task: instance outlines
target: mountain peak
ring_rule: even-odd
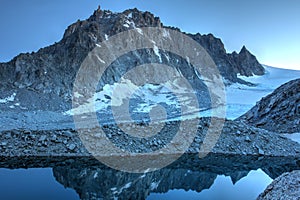
[[[101,11],[101,8],[99,4],[98,7],[96,11],[99,12]]]
[[[248,51],[245,45],[243,45],[243,47],[241,49],[240,53],[243,52],[248,52]]]
[[[239,53],[240,54],[251,54],[249,50],[247,49],[245,45],[244,44]]]
[[[101,10],[100,5],[97,10],[95,10],[93,14],[86,20],[81,21],[79,20],[68,27],[65,33],[63,38],[67,37],[79,30],[91,32],[95,35],[99,35],[99,34],[103,36],[103,33],[107,35],[107,36],[111,36],[126,30],[137,28],[146,27],[162,27],[163,25],[158,17],[155,16],[151,13],[147,11],[144,12],[137,9],[138,8],[128,9],[119,13],[114,13],[108,10]]]
[[[20,55],[0,68],[0,77],[1,81],[0,85],[7,85],[19,88],[30,88],[35,91],[54,93],[65,96],[70,97],[73,81],[81,63],[91,50],[99,43],[118,33],[131,29],[145,27],[161,27],[175,30],[179,32],[181,29],[163,26],[159,18],[147,11],[141,11],[136,8],[126,10],[119,13],[115,13],[108,10],[102,10],[100,5],[87,20],[79,20],[67,27],[62,40],[48,47],[41,49],[36,53],[28,55]],[[182,32],[192,38],[204,48],[212,58],[219,69],[222,76],[232,83],[242,81],[237,78],[237,74],[250,76],[254,74],[259,75],[263,75],[264,69],[250,52],[244,46],[239,54],[227,54],[223,42],[212,34],[189,34]],[[160,52],[162,58],[170,58],[163,61],[168,65],[173,64],[173,61],[179,59],[166,52]],[[133,57],[127,59],[133,61],[136,59],[139,64],[146,62],[145,55],[141,56]],[[149,51],[146,56],[154,62],[157,62],[155,52]],[[177,62],[178,67],[184,71],[188,71],[189,67],[182,62]],[[190,69],[188,77],[198,77]],[[119,78],[121,72],[117,71],[111,76]],[[62,77],[56,78],[57,74],[61,74]],[[143,54],[137,51],[136,55]],[[196,85],[198,80],[194,80]],[[123,65],[127,65],[124,61]]]
[[[236,72],[243,76],[262,75],[266,72],[265,71],[261,64],[257,61],[256,57],[252,54],[250,52],[246,47],[244,44],[239,53],[236,53],[235,51],[230,55],[232,59],[235,63],[235,66]]]

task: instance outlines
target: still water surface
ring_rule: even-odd
[[[70,200],[81,199],[74,189],[66,188],[54,178],[53,173],[51,168],[14,169],[14,170],[2,168],[0,170],[0,199],[11,200],[20,200],[18,199],[27,200],[55,200],[62,199]],[[151,192],[147,198],[148,200],[165,199],[187,199],[191,200],[195,199],[206,199],[241,200],[239,199],[248,200],[254,200],[266,187],[272,180],[269,176],[260,169],[250,171],[247,176],[244,177],[234,184],[229,176],[218,175],[209,189],[205,189],[200,192],[190,190],[186,191],[182,189],[174,189],[170,190],[165,193],[159,193]],[[154,183],[149,187],[158,187]],[[128,188],[130,190],[134,190],[134,188]],[[104,183],[107,180],[103,180]],[[135,188],[137,190],[140,188]],[[122,198],[127,198],[123,196]]]

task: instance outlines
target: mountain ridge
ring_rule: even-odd
[[[81,63],[88,53],[95,47],[96,43],[103,41],[108,37],[123,31],[137,27],[161,27],[175,29],[181,31],[177,28],[167,27],[162,24],[159,18],[148,12],[142,12],[136,9],[128,9],[121,13],[113,13],[110,11],[103,11],[98,8],[87,20],[80,20],[68,26],[61,40],[47,47],[42,48],[34,53],[24,53],[20,54],[7,63],[0,63],[0,77],[2,81],[0,85],[9,88],[24,88],[44,93],[50,93],[52,92],[65,98],[70,99],[72,86],[76,73],[79,68]],[[227,54],[223,43],[219,38],[215,38],[212,34],[203,35],[199,34],[186,34],[190,36],[204,47],[212,57],[219,68],[220,72],[224,77],[232,82],[241,82],[245,84],[245,82],[237,78],[236,74],[239,73],[248,76],[253,74],[260,75],[264,73],[263,67],[259,64],[255,57],[245,48],[243,48],[246,55],[244,61],[240,61],[243,56],[239,54]],[[55,79],[56,74],[60,74],[64,78]],[[248,66],[253,65],[255,70]],[[242,67],[238,66],[240,62]]]

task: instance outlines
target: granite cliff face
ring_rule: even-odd
[[[71,95],[73,83],[77,72],[82,62],[87,55],[97,44],[111,36],[126,30],[141,27],[159,27],[172,28],[163,26],[159,18],[148,12],[142,12],[136,9],[127,10],[121,13],[114,13],[97,9],[89,19],[81,21],[78,21],[67,28],[61,41],[47,47],[41,49],[35,53],[20,54],[7,63],[0,63],[0,87],[2,91],[11,91],[23,89],[26,91],[35,92],[42,94],[50,94],[59,96],[68,102],[71,100]],[[243,47],[240,53],[227,54],[224,48],[222,41],[211,34],[205,35],[197,34],[195,35],[187,34],[202,45],[212,57],[224,78],[231,82],[247,83],[237,78],[237,73],[248,76],[264,74],[264,69],[247,49]],[[145,62],[144,57],[148,57],[151,62],[158,62],[158,59],[154,51],[141,51],[139,52],[134,52],[130,55],[130,59],[123,59],[128,61],[123,63],[118,67],[122,68],[129,64],[134,63],[142,64]],[[196,73],[188,69],[188,63],[182,58],[177,64],[179,69],[185,72],[189,76],[194,77],[192,82],[195,82],[195,88],[202,87],[201,81],[197,78]],[[162,55],[162,62],[170,65],[175,58],[165,52],[160,52]],[[119,78],[120,72],[117,70],[110,73],[107,78],[108,82],[113,82]],[[169,55],[172,59],[164,59]]]
[[[198,34],[193,35],[189,34],[190,38],[191,37],[202,45],[205,49],[211,56],[218,67],[222,76],[231,82],[235,82],[246,83],[242,80],[237,78],[237,74],[245,76],[259,75],[263,75],[265,71],[261,64],[257,61],[256,57],[247,50],[244,45],[239,53],[234,52],[231,54],[227,53],[221,40],[221,39],[215,37],[211,34],[205,35]]]
[[[272,93],[264,98],[259,102],[249,111],[241,117],[246,123],[262,128],[272,131],[283,133],[293,133],[300,132],[300,79],[296,79],[289,82],[283,85],[278,88]]]
[[[238,73],[243,76],[262,75],[265,73],[264,68],[262,68],[260,64],[257,61],[254,55],[253,55],[247,50],[245,46],[243,46],[241,50],[237,55],[236,51],[229,55],[233,61],[234,65],[235,72]]]

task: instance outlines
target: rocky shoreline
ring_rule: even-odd
[[[72,129],[66,129],[62,130],[10,130],[2,131],[0,135],[0,155],[4,157],[21,156],[87,156],[89,153],[80,139],[76,130]],[[213,153],[231,154],[240,155],[255,155],[276,156],[283,157],[287,156],[300,157],[300,145],[297,143],[279,134],[261,129],[249,126],[239,121],[234,121],[226,120],[218,141],[212,150]],[[134,141],[129,138],[127,134],[123,134],[117,125],[108,125],[102,128],[108,132],[107,136],[113,143],[126,146],[131,146],[131,152],[140,153],[146,148],[150,150],[160,149],[169,142],[164,140],[166,138],[172,138],[176,130],[174,128],[178,122],[168,122],[169,126],[165,130],[164,135],[164,139],[154,137],[151,141],[139,140]],[[198,153],[201,148],[209,126],[211,118],[200,118],[197,133],[192,143],[185,153]],[[126,124],[129,130],[135,126],[134,124]],[[97,135],[94,139],[97,140]]]

